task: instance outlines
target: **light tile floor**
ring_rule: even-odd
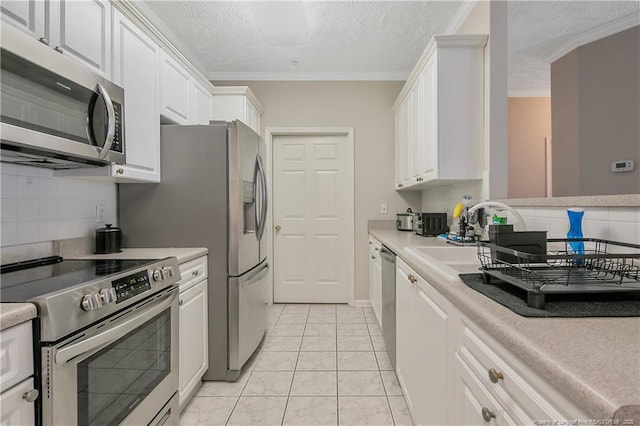
[[[270,307],[267,335],[255,355],[249,360],[238,382],[205,382],[180,416],[180,426],[211,425],[288,425],[299,426],[322,425],[413,425],[406,403],[386,351],[379,326],[371,308],[352,308],[345,305],[305,304],[278,304]]]

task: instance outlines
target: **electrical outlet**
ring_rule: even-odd
[[[101,202],[96,204],[96,216],[95,214],[96,219],[96,223],[104,223],[105,219],[104,217],[105,215],[105,204]]]
[[[383,214],[387,214],[388,212],[388,207],[387,203],[381,203],[380,208],[380,213]]]

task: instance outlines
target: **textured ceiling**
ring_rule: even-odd
[[[143,2],[142,11],[168,35],[201,69],[212,80],[288,79],[379,79],[402,80],[408,76],[432,35],[443,34],[462,3],[457,1],[304,1],[309,38],[299,46],[270,46],[260,38],[247,1],[166,1],[148,0]],[[549,91],[549,55],[562,45],[592,29],[611,21],[640,11],[640,1],[527,1],[511,0],[508,6],[509,92],[545,93]]]
[[[396,1],[372,2],[368,1],[350,2],[304,2],[306,19],[310,35],[307,41],[298,46],[276,47],[268,45],[260,38],[247,2],[148,1],[144,4],[161,19],[168,29],[176,35],[205,68],[205,72],[211,79],[228,79],[272,78],[278,75],[288,78],[302,74],[314,77],[367,79],[365,78],[406,79],[433,34],[442,34],[460,6],[460,2],[416,2]]]

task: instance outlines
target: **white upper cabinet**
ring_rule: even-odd
[[[191,115],[192,78],[188,71],[179,63],[163,50],[160,57],[160,88],[161,96],[160,113],[171,122],[178,124],[187,124],[191,123]]]
[[[21,1],[3,1],[0,4],[0,13],[3,21],[11,24],[21,29],[36,38],[45,38],[45,4],[44,0],[23,0]]]
[[[53,0],[48,2],[48,11],[47,22],[49,30],[49,40],[50,46],[67,55],[79,60],[90,67],[95,71],[110,79],[111,61],[111,4],[105,0]]]
[[[124,141],[126,156],[126,165],[116,164],[104,167],[75,169],[56,171],[55,176],[68,176],[86,178],[101,178],[120,183],[153,182],[160,182],[160,137],[159,82],[160,47],[140,29],[118,11],[113,9],[113,82],[123,88],[125,94],[124,117]]]
[[[193,84],[192,101],[193,99],[192,122],[195,124],[208,124],[212,116],[212,110],[213,96],[210,89],[200,84],[197,80],[193,79]]]
[[[484,47],[488,36],[436,36],[430,42],[393,106],[396,122],[396,189],[423,189],[430,186],[459,181],[481,179],[483,170],[484,134],[483,126],[484,114],[483,84],[484,66]]]
[[[3,1],[0,8],[3,21],[10,23],[62,53],[80,61],[90,67],[96,72],[110,79],[111,63],[111,4],[106,0],[27,0],[25,1]]]
[[[117,11],[114,11],[114,82],[125,89],[125,132],[126,166],[115,166],[116,176],[126,180],[136,180],[152,182],[160,182],[160,140],[159,89],[159,65],[160,47]]]
[[[239,120],[247,125],[259,134],[261,131],[261,116],[263,112],[262,106],[258,100],[249,88],[245,86],[230,86],[226,87],[215,87],[213,90],[213,108],[212,119],[228,121]]]

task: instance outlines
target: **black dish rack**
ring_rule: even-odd
[[[547,239],[547,254],[532,254],[484,242],[478,242],[478,256],[482,266],[485,284],[489,284],[494,277],[527,291],[527,302],[528,306],[544,310],[545,294],[562,293],[587,293],[636,292],[640,291],[640,245],[600,239],[584,238],[582,239]],[[579,254],[573,253],[570,243],[582,242],[585,249]]]

